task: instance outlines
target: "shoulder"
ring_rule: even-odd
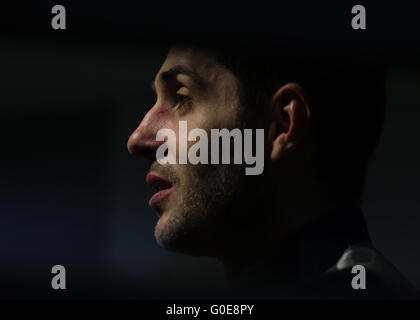
[[[350,247],[345,251],[335,265],[325,272],[321,280],[322,293],[328,298],[343,299],[416,299],[420,298],[419,294],[414,288],[392,264],[375,248],[369,244],[359,244]]]

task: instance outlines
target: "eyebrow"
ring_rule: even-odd
[[[203,89],[205,86],[205,82],[203,78],[198,74],[194,71],[190,69],[187,67],[181,65],[177,65],[165,71],[160,73],[158,77],[152,82],[152,89],[156,92],[155,84],[157,80],[159,80],[164,83],[168,83],[178,75],[184,75],[190,78],[198,88]]]

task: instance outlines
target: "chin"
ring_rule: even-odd
[[[170,219],[169,211],[165,215],[161,217],[156,225],[154,235],[157,242],[161,247],[169,251],[191,255],[195,255],[200,256],[205,255],[203,252],[202,239],[200,239],[197,233],[192,231],[185,227],[185,225],[181,225],[181,221],[177,219]]]
[[[154,235],[157,242],[160,246],[168,250],[177,252],[181,251],[179,242],[185,242],[180,240],[180,235],[183,232],[180,232],[179,222],[175,219],[171,219],[172,212],[168,211],[164,211],[156,224],[155,229]]]
[[[155,238],[159,245],[163,246],[161,247],[166,247],[165,243],[168,243],[171,236],[170,228],[168,225],[168,218],[169,212],[164,211],[162,214],[159,218],[156,224],[154,234]]]

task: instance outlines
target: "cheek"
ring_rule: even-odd
[[[226,106],[213,104],[214,105],[207,105],[203,107],[195,113],[192,117],[188,119],[189,130],[196,128],[201,128],[210,133],[210,129],[216,129],[227,128],[229,129],[237,127],[239,122],[240,116],[238,110],[235,106],[229,105]]]
[[[212,122],[215,128],[226,128],[231,129],[237,127],[239,122],[240,116],[239,107],[233,102],[229,101],[229,103],[225,103],[217,105],[213,108],[212,113]]]

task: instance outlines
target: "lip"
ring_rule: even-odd
[[[157,206],[157,205],[168,197],[173,190],[173,187],[171,183],[158,175],[152,172],[147,175],[146,179],[146,183],[154,188],[158,190],[150,199],[149,202],[149,206],[153,207],[153,208]]]

